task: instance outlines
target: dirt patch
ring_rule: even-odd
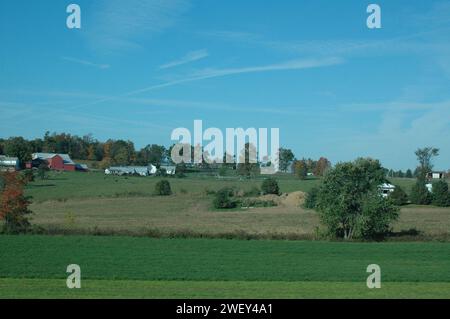
[[[278,206],[293,207],[298,207],[302,205],[303,205],[304,201],[305,201],[306,193],[299,191],[295,191],[297,192],[287,193],[283,193],[283,194],[279,196],[271,194],[260,196],[258,199],[265,201],[272,201],[278,205]]]
[[[306,195],[306,193],[300,191],[296,191],[296,192],[289,193],[286,197],[284,201],[285,206],[293,207],[297,207],[303,205],[305,201]]]

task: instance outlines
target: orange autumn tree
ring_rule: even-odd
[[[6,233],[20,233],[26,231],[30,225],[27,215],[31,214],[31,212],[28,208],[30,202],[28,198],[24,196],[24,187],[26,182],[25,179],[21,178],[17,172],[7,172],[2,175],[3,183],[3,189],[0,195],[0,220],[4,220],[3,231]]]

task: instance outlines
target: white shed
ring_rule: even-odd
[[[389,183],[385,183],[381,185],[380,184],[379,188],[383,197],[388,197],[395,189],[395,185],[393,185]]]

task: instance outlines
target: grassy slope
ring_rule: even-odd
[[[37,295],[51,297],[258,297],[439,297],[449,298],[450,276],[450,243],[347,243],[266,241],[159,239],[120,237],[92,237],[0,236],[2,251],[0,266],[0,297],[32,297]],[[70,263],[78,263],[82,267],[83,289],[77,292],[69,292],[64,288],[65,268]],[[383,286],[379,292],[369,292],[365,286],[367,265],[374,263],[381,265]]]
[[[155,185],[161,178],[149,177],[145,178],[139,177],[127,177],[107,176],[100,172],[79,173],[77,172],[67,172],[55,173],[53,172],[48,180],[37,180],[27,187],[27,195],[32,196],[35,202],[40,202],[48,200],[84,199],[88,198],[111,197],[148,196],[153,195]],[[175,193],[181,193],[185,191],[190,194],[204,194],[206,190],[217,190],[223,187],[228,187],[233,186],[245,190],[249,190],[253,187],[260,187],[262,181],[264,177],[248,180],[240,180],[237,178],[222,180],[212,177],[191,176],[187,178],[180,179],[176,178],[169,178],[172,188]],[[319,184],[319,180],[315,179],[300,181],[290,176],[278,176],[280,187],[282,192],[290,192],[298,190],[306,191]]]
[[[149,196],[153,194],[155,184],[161,178],[149,177],[145,178],[139,177],[129,177],[107,176],[100,172],[90,172],[86,173],[72,172],[51,172],[49,179],[42,181],[38,179],[27,187],[27,195],[32,196],[35,202],[40,202],[50,200],[85,199],[89,198],[110,197]],[[241,180],[237,177],[231,177],[228,179],[218,179],[214,177],[195,175],[189,175],[189,177],[181,179],[175,178],[169,178],[174,192],[177,193],[186,192],[190,194],[204,194],[206,190],[217,190],[222,187],[228,187],[233,186],[245,190],[249,190],[254,187],[260,187],[261,183],[265,176],[260,177],[248,180]],[[300,180],[291,175],[284,174],[276,176],[282,192],[307,191],[320,183],[319,179]],[[409,192],[415,181],[414,179],[399,178],[395,178],[390,181],[395,184],[399,185]]]

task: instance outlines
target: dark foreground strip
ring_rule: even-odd
[[[331,315],[333,319],[337,317],[352,318],[385,318],[388,311],[397,310],[402,316],[426,314],[447,309],[450,305],[450,300],[301,300],[254,300],[247,299],[243,300],[110,300],[0,300],[0,308],[5,309],[14,309],[15,316],[25,313],[36,314],[43,314],[47,317],[61,318],[83,318],[97,312],[103,316],[108,315],[121,318],[254,318],[317,318],[321,315]]]

